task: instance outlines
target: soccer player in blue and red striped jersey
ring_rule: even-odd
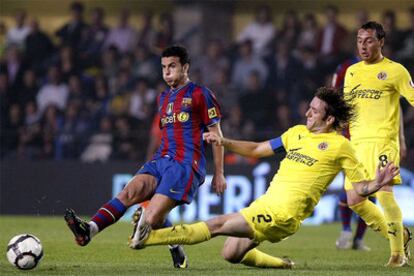
[[[363,239],[364,235],[366,231],[367,226],[365,222],[358,216],[357,230],[353,238],[352,233],[351,223],[353,212],[348,206],[347,202],[347,198],[345,190],[342,190],[339,196],[339,202],[338,202],[340,217],[342,224],[342,230],[339,237],[336,242],[336,247],[339,249],[351,249],[367,251],[371,249],[365,245],[364,246]],[[343,88],[346,71],[348,67],[362,60],[356,55],[346,60],[337,67],[332,79],[332,86],[335,88]],[[349,128],[345,128],[342,133],[346,138],[350,139]],[[369,198],[373,201],[376,199]]]
[[[206,160],[202,134],[207,131],[217,133],[221,138],[222,134],[220,124],[221,112],[218,104],[211,91],[190,81],[188,74],[190,61],[186,48],[179,46],[171,46],[163,51],[161,61],[163,77],[169,88],[158,96],[158,113],[160,117],[159,125],[162,133],[161,144],[151,160],[145,163],[117,196],[102,206],[92,218],[89,223],[78,218],[72,209],[67,209],[65,216],[68,225],[75,236],[76,242],[82,246],[88,244],[92,237],[122,217],[127,208],[135,204],[150,200],[145,210],[146,225],[154,229],[168,226],[169,222],[165,223],[167,215],[175,206],[191,202],[199,186],[203,184],[206,172]],[[212,146],[215,167],[212,185],[217,194],[222,194],[226,188],[226,184],[223,169],[223,146]],[[187,268],[187,258],[182,254],[180,261],[174,260],[174,266],[178,268]],[[129,245],[134,248],[134,236],[140,234],[134,229]],[[141,206],[134,215],[135,219],[144,210]]]

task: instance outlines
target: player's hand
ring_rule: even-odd
[[[223,141],[222,137],[221,137],[216,134],[212,132],[207,132],[203,134],[203,140],[210,144],[214,144],[218,146],[222,146],[223,145]]]
[[[392,179],[398,175],[399,173],[399,168],[394,165],[393,162],[388,162],[384,168],[382,170],[381,167],[381,162],[378,166],[376,175],[377,177],[377,182],[382,186],[384,186],[392,181]]]
[[[213,179],[211,185],[212,183],[213,188],[217,195],[219,195],[223,194],[227,187],[226,180],[223,174],[221,173],[214,173]]]

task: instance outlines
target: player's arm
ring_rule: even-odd
[[[405,67],[401,66],[400,68],[399,66],[399,71],[396,73],[399,73],[398,78],[396,78],[395,89],[397,91],[407,100],[410,105],[414,107],[414,83],[408,71]]]
[[[259,142],[243,141],[230,139],[223,137],[218,136],[213,133],[209,132],[210,133],[205,133],[203,137],[206,142],[218,145],[223,146],[227,149],[243,156],[250,157],[258,158],[270,156],[274,154],[274,149],[272,148],[271,141],[275,141],[278,140],[278,145],[282,146],[280,138],[277,138],[269,141]],[[277,142],[274,142],[275,145]]]
[[[149,143],[147,147],[146,158],[147,161],[151,160],[152,157],[155,153],[161,142],[161,131],[159,125],[160,117],[158,113],[154,116],[150,132],[149,141]]]
[[[407,154],[407,148],[404,131],[404,125],[403,114],[402,109],[400,104],[400,122],[399,135],[400,153],[400,161],[402,161],[406,158]]]
[[[388,162],[385,167],[381,170],[381,165],[378,165],[376,175],[376,179],[371,181],[363,181],[355,183],[352,183],[355,191],[361,196],[366,197],[376,192],[384,186],[391,182],[393,178],[399,174],[399,168],[395,166],[392,162]]]
[[[212,183],[213,188],[217,194],[222,194],[225,190],[227,186],[226,183],[224,175],[224,149],[222,145],[213,144],[212,147],[213,156],[215,169],[214,170],[214,174],[213,178]],[[220,122],[219,122],[215,124],[207,127],[209,131],[209,133],[212,133],[218,137],[222,137],[222,130],[221,132]]]
[[[409,72],[408,71],[405,67],[401,66],[398,71],[399,75],[397,79],[396,77],[395,90],[398,91],[414,108],[414,82],[413,82]],[[399,133],[400,141],[400,158],[404,160],[406,153],[406,148],[403,124],[402,112],[401,112],[400,123],[400,129]],[[400,105],[400,110],[401,110],[401,106]]]

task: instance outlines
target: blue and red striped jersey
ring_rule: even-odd
[[[344,61],[344,62],[337,66],[333,79],[332,84],[333,87],[338,88],[342,88],[344,84],[344,81],[347,68],[352,65],[360,61],[360,58],[356,56],[353,57],[348,59]]]
[[[193,82],[189,82],[183,87],[176,89],[170,89],[163,92],[158,96],[158,112],[160,119],[159,123],[162,135],[161,139],[161,143],[157,151],[154,155],[153,159],[159,158],[167,155],[184,164],[190,164],[196,172],[204,176],[206,173],[206,162],[204,144],[202,136],[209,126],[219,123],[221,116],[220,108],[216,99],[210,90],[202,86],[197,85]]]
[[[332,86],[335,88],[343,88],[346,71],[348,67],[360,61],[360,57],[355,56],[351,58],[344,61],[344,62],[337,66],[332,82]],[[342,134],[344,136],[348,139],[350,139],[350,136],[349,127],[345,127],[347,128],[343,129]]]

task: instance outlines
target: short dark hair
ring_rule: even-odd
[[[190,59],[186,48],[182,46],[175,45],[167,48],[163,51],[161,56],[164,57],[170,57],[174,56],[175,57],[179,57],[179,58],[181,65],[190,64]]]
[[[326,103],[327,107],[326,108],[326,113],[325,118],[331,115],[336,119],[333,124],[333,128],[338,129],[344,128],[347,124],[355,119],[355,110],[353,105],[344,99],[344,95],[342,89],[331,88],[325,87],[321,87],[317,89],[315,96]]]
[[[380,23],[373,21],[369,21],[361,26],[360,29],[364,29],[365,30],[370,29],[375,30],[377,39],[380,40],[384,38],[385,38],[385,32],[382,25]]]
[[[329,10],[333,11],[336,16],[339,12],[339,10],[337,6],[331,4],[326,6],[325,7],[325,11],[329,11]]]
[[[84,7],[83,3],[82,3],[78,1],[75,1],[70,4],[70,10],[80,12],[78,13],[82,13],[84,11]]]

